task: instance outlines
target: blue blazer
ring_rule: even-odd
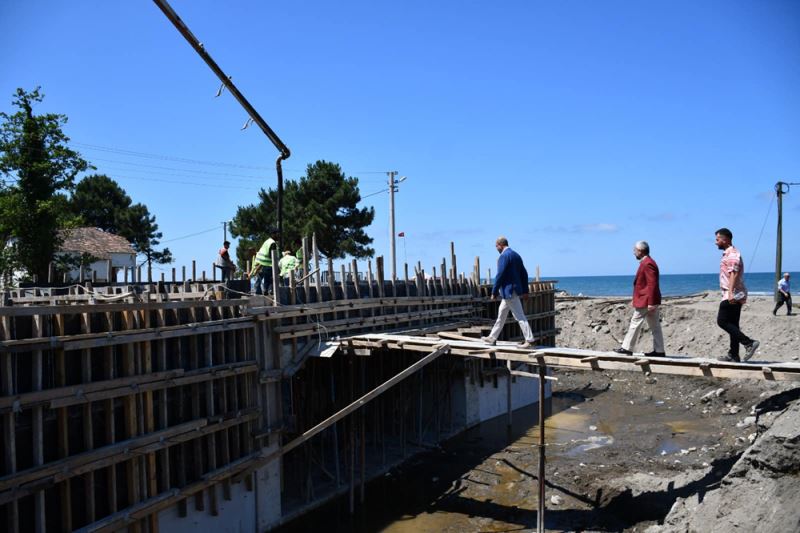
[[[528,274],[524,266],[522,259],[519,254],[507,247],[498,259],[497,272],[492,292],[493,296],[499,294],[503,299],[511,298],[513,294],[520,296],[529,292],[528,285]]]

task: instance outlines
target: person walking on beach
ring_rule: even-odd
[[[743,361],[749,360],[755,353],[759,346],[759,341],[751,339],[740,330],[739,324],[742,307],[747,299],[747,291],[744,281],[744,265],[739,250],[732,245],[732,232],[726,228],[721,228],[715,232],[717,246],[723,253],[720,264],[720,273],[719,278],[722,295],[717,318],[717,324],[730,335],[730,348],[727,355],[718,357],[719,360],[740,362],[739,353],[739,344],[744,345],[746,349]]]
[[[616,353],[631,355],[640,334],[645,319],[653,335],[653,351],[644,354],[647,356],[665,356],[664,341],[660,323],[659,308],[661,301],[661,295],[659,285],[659,270],[657,264],[650,256],[649,244],[645,241],[639,241],[634,244],[633,254],[640,263],[635,276],[632,303],[634,310],[627,333],[620,348],[614,349]]]
[[[790,275],[787,271],[778,283],[778,297],[779,299],[773,311],[773,315],[776,315],[779,308],[786,302],[787,307],[787,316],[792,316],[792,301],[790,291]]]
[[[525,340],[520,346],[526,349],[534,343],[534,338],[519,297],[527,298],[529,293],[528,282],[528,275],[521,257],[509,247],[507,238],[501,236],[496,239],[496,249],[500,255],[497,265],[497,272],[492,292],[492,299],[495,299],[499,294],[502,299],[499,308],[497,319],[488,337],[481,337],[482,341],[491,345],[495,345],[510,310],[520,326]]]

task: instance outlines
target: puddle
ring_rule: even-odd
[[[279,531],[306,531],[322,528],[330,532],[375,532],[400,533],[520,530],[535,527],[537,483],[538,410],[536,405],[513,412],[513,426],[509,434],[505,415],[483,423],[442,444],[442,451],[432,451],[416,458],[389,474],[367,485],[365,504],[356,506],[355,515],[348,514],[346,497],[335,501],[285,526]],[[670,400],[631,402],[629,396],[615,391],[608,391],[594,397],[592,402],[579,393],[556,393],[548,403],[545,425],[547,449],[548,481],[557,484],[564,483],[554,475],[560,469],[568,471],[576,467],[604,468],[592,458],[609,457],[600,454],[605,449],[617,450],[610,453],[631,453],[631,438],[636,438],[635,453],[651,454],[655,459],[663,452],[670,454],[713,441],[712,430],[701,420],[684,420],[679,417],[688,416],[678,409],[670,410]],[[572,502],[580,508],[581,502]]]

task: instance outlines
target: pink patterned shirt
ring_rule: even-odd
[[[727,300],[731,297],[729,291],[731,290],[730,283],[731,275],[735,272],[739,273],[737,284],[733,289],[734,295],[742,294],[743,296],[734,299],[743,303],[746,299],[747,295],[747,290],[744,284],[744,265],[739,250],[731,245],[723,253],[720,264],[720,271],[719,280],[722,293],[722,299]]]

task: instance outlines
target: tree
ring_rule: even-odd
[[[158,229],[158,225],[146,206],[140,203],[134,204],[131,198],[117,182],[105,175],[92,175],[84,178],[77,185],[71,199],[71,208],[74,214],[80,217],[84,223],[121,236],[130,241],[135,251],[145,257],[144,262],[149,265],[153,263],[164,264],[172,262],[172,256],[169,249],[157,250],[162,234]]]
[[[19,87],[12,104],[19,109],[15,114],[0,113],[3,122],[0,126],[0,175],[3,179],[0,186],[0,243],[5,248],[0,256],[3,269],[23,267],[30,274],[36,274],[41,279],[47,279],[48,265],[60,243],[57,229],[70,225],[69,212],[64,209],[65,199],[61,192],[72,190],[76,176],[90,165],[76,152],[67,147],[69,139],[61,129],[67,122],[67,116],[56,114],[34,115],[33,105],[41,102],[44,96],[38,87],[29,93]],[[6,276],[10,270],[4,270]]]
[[[373,242],[364,230],[374,220],[374,208],[360,208],[356,207],[361,198],[357,178],[345,176],[339,164],[323,161],[318,161],[307,167],[306,175],[295,181],[287,181],[284,188],[283,242],[286,249],[292,249],[303,237],[316,233],[318,249],[326,256],[332,258],[342,258],[348,255],[359,258],[373,256],[374,250],[368,246]],[[241,266],[250,258],[246,250],[252,247],[257,248],[269,236],[278,239],[274,232],[277,227],[277,190],[271,189],[259,191],[259,203],[238,208],[231,227],[231,235],[241,238],[236,254]]]

